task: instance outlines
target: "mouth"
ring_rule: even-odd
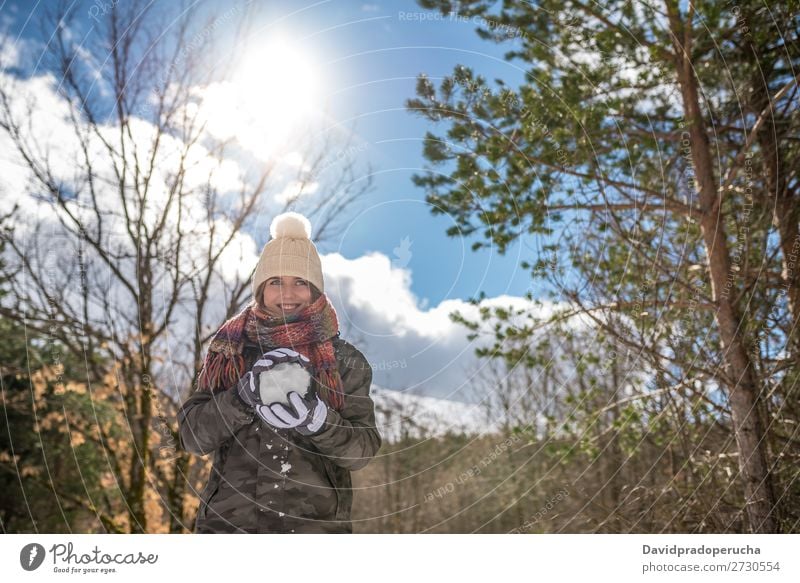
[[[298,308],[301,304],[278,304],[278,307],[283,311],[293,311]]]

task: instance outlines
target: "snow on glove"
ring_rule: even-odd
[[[286,422],[286,414],[282,417],[276,417],[270,406],[289,405],[288,397],[291,392],[301,395],[306,395],[310,388],[313,368],[309,359],[296,351],[285,347],[266,352],[253,366],[252,371],[254,379],[253,384],[260,400],[255,406],[257,412],[263,420],[274,427],[283,428],[293,427],[304,420],[293,417],[293,421]]]
[[[291,407],[278,402],[270,405],[260,405],[257,409],[261,417],[271,425],[282,428],[296,428],[302,435],[311,435],[319,431],[323,425],[327,416],[327,406],[315,395],[310,398],[303,398],[295,391],[290,391],[289,396]]]
[[[309,359],[303,355],[289,348],[279,348],[265,353],[252,367],[252,371],[256,378],[255,383],[257,387],[261,403],[269,405],[278,402],[288,404],[288,393],[293,390],[305,396],[310,387],[313,368]]]
[[[308,386],[311,376],[309,371],[311,367],[309,359],[303,355],[289,348],[279,348],[266,353],[253,365],[252,369],[240,378],[237,385],[237,394],[246,405],[256,408],[263,403],[286,402],[286,395],[290,390],[294,390],[303,385]]]

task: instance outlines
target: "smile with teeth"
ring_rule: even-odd
[[[298,304],[279,304],[279,307],[284,310],[292,310],[298,307],[300,305]]]

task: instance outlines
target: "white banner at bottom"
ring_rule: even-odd
[[[0,562],[4,581],[102,581],[111,583],[180,580],[233,582],[239,580],[271,582],[323,583],[329,581],[346,583],[397,581],[421,583],[437,580],[500,583],[504,581],[580,580],[625,582],[630,581],[780,582],[800,580],[800,535],[486,535],[482,534],[438,535],[112,535],[9,534],[0,538]]]

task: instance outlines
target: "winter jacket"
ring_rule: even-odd
[[[353,497],[351,471],[363,468],[378,451],[383,441],[375,425],[374,403],[369,395],[373,371],[362,353],[338,336],[332,340],[345,394],[344,408],[339,412],[329,407],[325,423],[319,433],[305,437],[293,429],[277,429],[266,423],[237,397],[236,388],[212,393],[198,390],[185,402],[178,413],[180,442],[187,451],[200,455],[214,453],[214,460],[208,482],[202,493],[194,529],[195,533],[352,533],[351,510]],[[267,348],[245,343],[243,354],[248,371]]]

